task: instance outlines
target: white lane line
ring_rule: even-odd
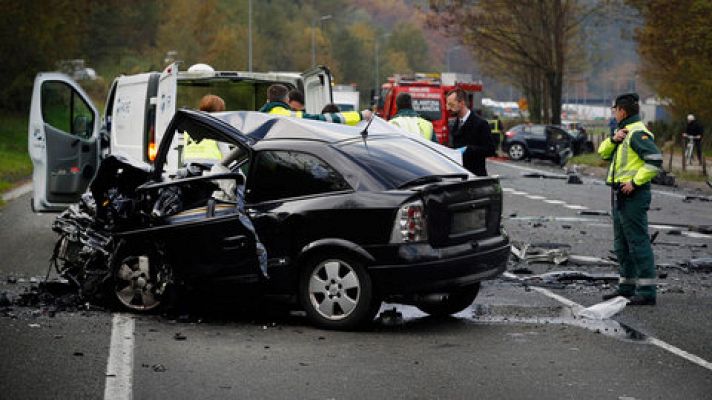
[[[524,197],[526,197],[532,200],[546,200],[546,197],[537,195],[528,195]]]
[[[587,210],[588,208],[589,207],[578,205],[571,205],[567,204],[563,206],[569,209],[576,210]]]
[[[545,203],[552,204],[565,204],[565,201],[559,200],[544,200]]]
[[[516,195],[520,195],[524,196],[529,194],[527,192],[519,191],[515,191],[517,190],[513,191],[510,193]]]
[[[491,163],[499,166],[503,166],[528,172],[543,173],[550,173],[549,171],[516,165],[510,162],[506,162],[490,160],[487,160],[488,163]],[[685,195],[665,191],[656,189],[654,189],[650,192],[657,194],[668,196],[681,199],[685,199]],[[599,182],[603,182],[603,180],[599,179],[594,179]]]
[[[135,322],[132,316],[121,314],[114,314],[112,321],[112,329],[108,361],[107,360],[106,379],[104,397],[105,400],[128,400],[132,399],[133,364],[134,356],[134,334]]]
[[[515,191],[515,189],[507,187],[502,187],[502,191],[505,192],[511,192]]]
[[[712,363],[700,357],[685,351],[664,341],[648,335],[647,335],[647,342],[680,357],[709,370],[712,371]],[[557,301],[573,310],[582,309],[585,307],[569,299],[554,293],[547,289],[535,286],[529,286],[529,288],[548,297]],[[522,280],[517,276],[510,272],[504,272],[503,276],[510,279]]]
[[[23,195],[32,191],[33,187],[31,181],[7,192],[2,195],[2,201],[9,201],[17,198]]]

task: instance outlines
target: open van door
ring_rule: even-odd
[[[304,82],[304,89],[306,113],[319,114],[325,105],[333,102],[331,75],[330,71],[324,66],[317,66],[308,70],[301,74]]]
[[[58,211],[77,201],[86,190],[99,165],[100,149],[99,131],[100,119],[96,108],[82,88],[68,76],[60,73],[39,73],[35,79],[32,98],[28,128],[28,150],[33,166],[33,188],[34,192],[31,204],[33,211]]]
[[[165,68],[161,74],[159,79],[156,103],[155,142],[157,146],[160,142],[175,113],[176,109],[177,86],[178,68],[176,63],[172,63]]]

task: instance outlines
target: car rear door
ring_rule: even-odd
[[[324,106],[333,102],[333,98],[331,80],[331,73],[325,66],[317,66],[301,73],[304,85],[305,104],[306,112],[316,114],[320,113]]]
[[[58,211],[77,201],[95,175],[99,163],[100,147],[99,135],[100,119],[98,111],[82,88],[68,76],[60,73],[39,73],[35,80],[33,90],[28,128],[28,151],[33,164],[33,198],[31,204],[34,211]]]
[[[547,149],[547,139],[544,126],[540,125],[533,125],[525,128],[526,136],[526,141],[527,149],[531,154],[540,156],[545,154]]]

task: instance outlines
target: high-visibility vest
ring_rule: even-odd
[[[183,150],[183,160],[222,160],[222,154],[219,149],[218,144],[215,140],[208,139],[204,139],[199,142],[192,140],[188,133],[184,133],[184,140],[185,142]]]
[[[302,111],[294,111],[281,106],[278,106],[273,108],[267,113],[276,115],[289,116],[299,118],[313,119],[318,116],[319,119],[327,122],[342,123],[353,126],[354,125],[361,121],[361,116],[359,112],[354,111],[320,114],[306,114]]]
[[[433,140],[433,126],[431,122],[421,117],[409,116],[398,116],[389,120],[389,123],[414,134],[422,135],[426,140]]]
[[[642,131],[650,137],[650,140],[654,140],[654,135],[648,130],[643,122],[637,121],[625,126],[629,133],[619,145],[615,155],[615,160],[612,161],[608,172],[607,183],[626,183],[632,181],[636,174],[643,181],[647,182],[659,173],[659,169],[651,164],[646,164],[644,159],[639,156],[631,147],[630,143],[634,132],[638,131]],[[605,146],[616,146],[609,137],[601,145],[599,149],[599,154]],[[656,160],[662,156],[655,154]]]

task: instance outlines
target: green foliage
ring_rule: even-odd
[[[11,114],[2,112],[0,115],[0,192],[7,190],[17,181],[28,177],[31,173],[32,166],[27,151],[27,116],[24,114]]]

